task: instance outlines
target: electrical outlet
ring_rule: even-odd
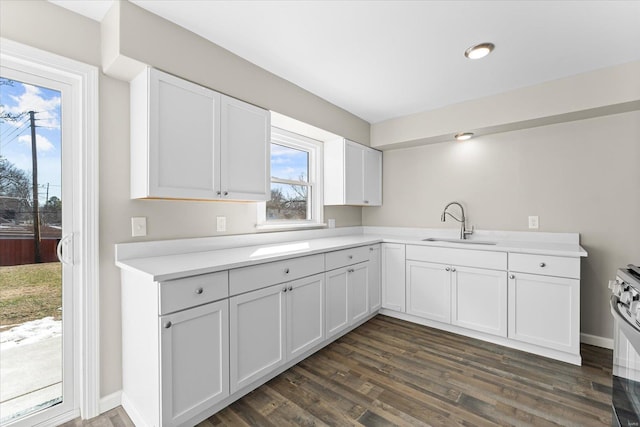
[[[531,229],[539,229],[539,217],[537,216],[529,216],[528,219],[528,228]]]
[[[335,228],[336,224],[336,223],[335,219],[329,219],[327,220],[328,226],[328,228]]]
[[[224,216],[218,216],[217,219],[216,231],[219,232],[225,232],[226,230],[226,217]]]
[[[147,230],[146,217],[132,217],[131,220],[132,233],[132,237],[141,237],[147,235]]]

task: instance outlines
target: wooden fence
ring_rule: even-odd
[[[34,263],[34,242],[32,238],[27,239],[23,238],[0,238],[0,266],[7,266],[29,264]],[[53,262],[58,261],[56,250],[57,245],[60,239],[58,238],[42,238],[40,242],[41,262]]]

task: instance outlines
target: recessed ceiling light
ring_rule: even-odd
[[[464,54],[467,58],[472,59],[479,59],[484,57],[491,53],[495,46],[493,43],[482,43],[477,45],[470,47],[466,50]]]
[[[458,141],[464,141],[468,140],[472,138],[474,134],[470,132],[461,132],[454,135],[454,138]]]

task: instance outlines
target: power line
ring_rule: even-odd
[[[19,137],[22,136],[22,132],[23,132],[29,128],[31,127],[28,124],[27,126],[23,128],[21,132],[17,134],[12,138],[6,142],[2,144],[2,148],[6,147],[7,145]]]
[[[8,128],[2,133],[6,133],[8,134],[4,136],[7,137],[18,129],[26,124],[27,125],[29,125],[29,120],[27,119],[17,126],[12,128]]]

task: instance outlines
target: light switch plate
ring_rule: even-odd
[[[528,219],[528,225],[529,229],[539,229],[539,217],[537,216],[529,216]]]
[[[225,232],[226,230],[226,217],[224,216],[217,216],[216,231],[219,232]]]
[[[132,233],[132,237],[141,237],[147,235],[147,230],[146,217],[132,217],[131,220]]]

